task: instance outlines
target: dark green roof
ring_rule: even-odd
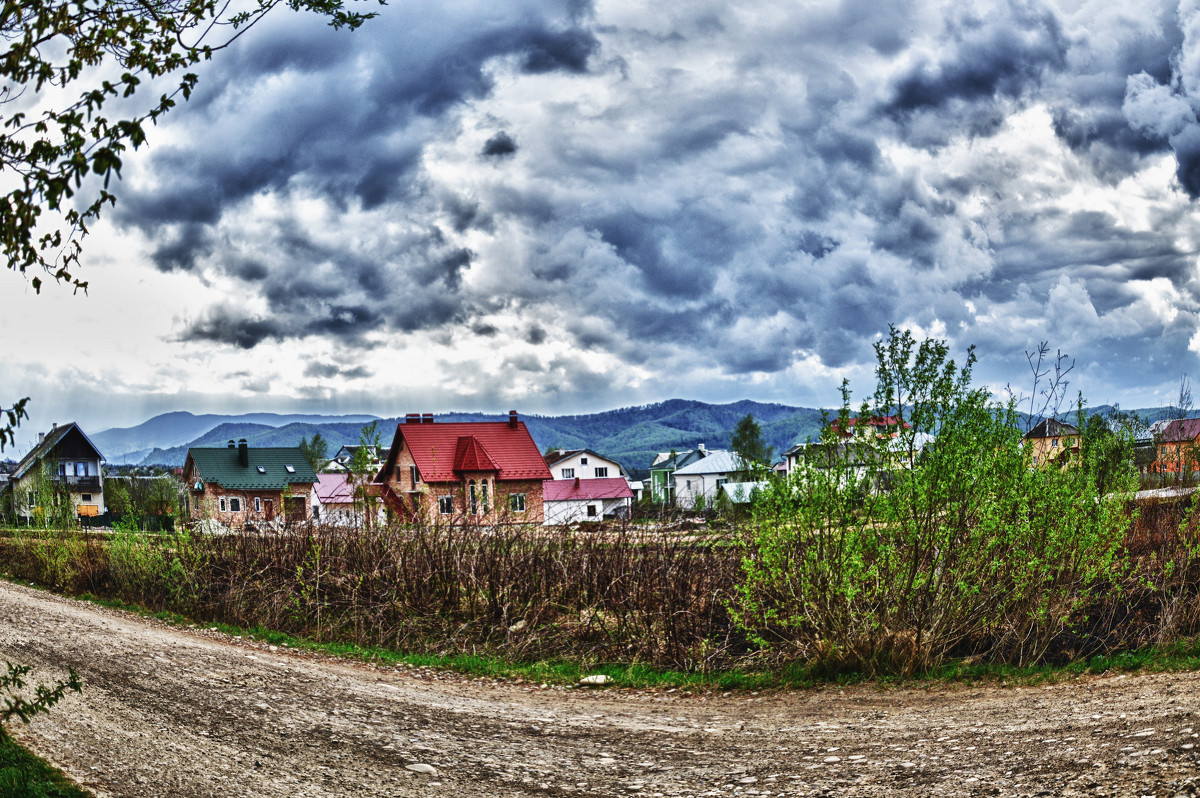
[[[188,460],[195,464],[201,482],[217,484],[227,489],[244,490],[282,490],[294,483],[316,483],[318,478],[298,447],[248,447],[247,452],[249,465],[243,467],[238,460],[238,448],[220,447],[193,447],[188,450]],[[288,471],[288,465],[293,469],[294,473]]]

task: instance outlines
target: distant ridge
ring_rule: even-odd
[[[521,415],[538,447],[590,448],[618,460],[631,474],[644,475],[657,452],[693,448],[702,443],[712,448],[728,448],[732,428],[749,412],[762,426],[765,438],[778,454],[795,442],[819,435],[821,410],[745,400],[727,404],[713,404],[691,400],[675,399],[653,404],[620,408],[597,413],[557,416]],[[331,416],[260,414],[202,416],[181,412],[159,415],[134,428],[105,430],[91,437],[111,463],[181,466],[190,446],[221,446],[231,439],[245,438],[250,446],[291,446],[318,433],[328,442],[331,454],[344,444],[358,443],[361,426],[376,420],[382,443],[389,445],[397,423],[404,417],[383,418],[367,415]],[[439,421],[463,421],[506,420],[507,413],[492,414],[452,412],[435,415]]]

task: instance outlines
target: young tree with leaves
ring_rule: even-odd
[[[736,457],[739,475],[742,481],[749,481],[764,473],[769,467],[774,447],[766,445],[760,425],[749,412],[745,417],[739,420],[731,436],[731,448]]]

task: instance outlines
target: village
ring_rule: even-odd
[[[397,426],[389,446],[343,444],[331,457],[312,457],[306,447],[250,446],[243,437],[220,447],[189,447],[184,465],[156,475],[125,476],[108,469],[104,455],[77,423],[54,424],[21,459],[0,468],[0,517],[26,525],[46,521],[46,505],[57,501],[64,512],[82,526],[103,528],[130,510],[210,531],[251,530],[267,525],[313,522],[347,525],[424,521],[444,523],[560,525],[629,520],[637,507],[686,512],[746,506],[771,481],[833,459],[862,475],[904,467],[905,457],[890,456],[880,463],[863,441],[888,439],[894,455],[902,422],[892,416],[851,419],[843,430],[835,418],[828,427],[832,444],[808,441],[791,446],[777,457],[758,459],[700,444],[692,449],[659,452],[651,462],[636,465],[649,479],[636,479],[619,461],[588,448],[539,450],[515,409],[505,421],[439,422],[433,413],[409,413]],[[1144,427],[1133,448],[1133,461],[1144,489],[1174,485],[1200,468],[1200,419],[1165,419]],[[1031,467],[1065,468],[1079,453],[1082,433],[1077,426],[1048,416],[1024,433]],[[935,439],[921,432],[906,439],[915,454]],[[129,494],[146,496],[138,508],[130,507]]]

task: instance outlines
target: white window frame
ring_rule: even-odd
[[[526,493],[515,493],[513,494],[509,494],[509,508],[510,512],[526,512]]]
[[[416,464],[410,464],[410,475],[411,481],[414,487],[420,483],[420,477],[419,470]]]
[[[241,499],[238,497],[230,497],[229,502],[229,512],[241,512]]]
[[[570,479],[575,477],[575,468],[562,468],[561,471],[562,479]]]
[[[580,458],[580,464],[583,465],[587,465],[588,463],[588,457],[584,456]]]
[[[608,467],[603,467],[597,466],[594,470],[594,476],[597,478],[607,478]]]
[[[254,507],[256,513],[261,513],[262,511],[261,497],[254,497]]]
[[[452,515],[454,511],[453,495],[443,495],[438,498],[439,515]]]
[[[227,512],[227,501],[225,496],[221,496],[219,499],[219,512]]]

